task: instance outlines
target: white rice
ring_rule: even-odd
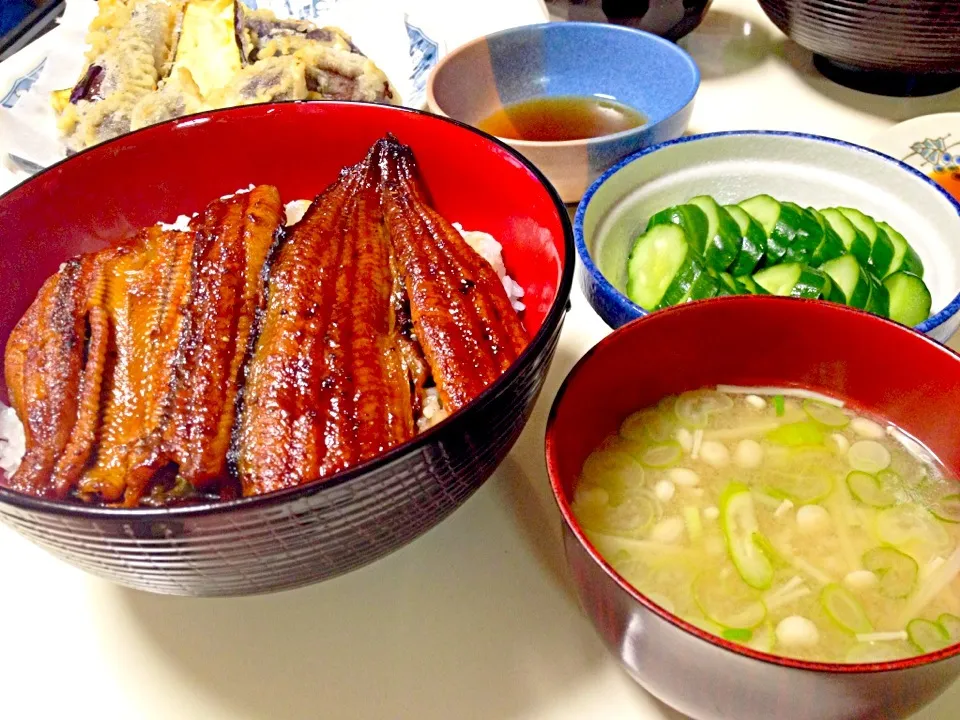
[[[288,227],[295,224],[300,221],[311,204],[310,200],[303,199],[291,201],[284,206],[286,221],[285,225]]]
[[[13,408],[0,403],[0,468],[8,478],[12,476],[18,468],[25,452],[25,440],[24,429]]]
[[[174,223],[169,224],[161,222],[158,225],[162,231],[174,231],[185,232],[189,230],[192,217],[185,215],[179,215]]]
[[[506,293],[514,309],[518,312],[525,310],[525,306],[520,300],[524,295],[524,290],[507,273],[502,257],[502,245],[491,235],[485,232],[464,230],[459,223],[453,223],[453,225],[469,245],[492,266],[503,284]]]

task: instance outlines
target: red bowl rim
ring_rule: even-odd
[[[580,527],[564,494],[560,481],[560,473],[556,456],[563,439],[557,436],[555,422],[570,385],[578,375],[590,372],[589,366],[594,355],[613,347],[636,326],[663,314],[680,315],[694,313],[705,303],[727,303],[734,305],[749,302],[765,302],[771,304],[798,303],[817,303],[830,308],[829,312],[846,313],[859,318],[857,322],[869,322],[891,325],[899,332],[915,336],[960,362],[960,354],[922,334],[892,321],[854,308],[822,301],[772,296],[730,296],[692,302],[656,311],[634,320],[613,331],[587,352],[568,373],[555,398],[548,417],[545,438],[546,464],[552,492],[565,524],[592,559],[619,588],[647,610],[692,635],[711,644],[740,655],[771,664],[809,671],[840,674],[886,672],[906,669],[943,660],[960,654],[960,642],[936,652],[890,661],[874,663],[831,663],[800,660],[755,650],[710,633],[686,621],[656,604],[635,588],[612,567],[594,547]]]
[[[388,113],[402,113],[456,126],[480,137],[504,151],[531,173],[543,187],[552,201],[563,231],[563,247],[562,270],[555,297],[539,329],[513,364],[480,394],[441,422],[404,443],[350,469],[305,484],[260,495],[172,508],[117,508],[81,505],[73,502],[35,497],[0,485],[0,502],[33,512],[118,522],[180,520],[220,514],[237,510],[252,510],[290,502],[339,487],[400,460],[448,437],[462,436],[472,417],[482,408],[489,406],[515,379],[523,366],[542,351],[566,312],[575,269],[575,251],[572,227],[566,207],[550,182],[529,160],[498,138],[454,119],[411,108],[358,101],[325,101],[285,101],[219,109],[171,120],[134,131],[89,148],[56,163],[18,184],[0,196],[0,204],[13,194],[47,173],[81,155],[106,151],[113,146],[137,141],[138,137],[167,132],[171,127],[188,126],[214,116],[239,116],[234,121],[242,122],[243,116],[268,114],[278,106],[321,105],[335,111],[338,106],[364,106]]]

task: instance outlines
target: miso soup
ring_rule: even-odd
[[[675,395],[631,415],[585,461],[572,509],[590,542],[628,582],[666,610],[729,641],[781,656],[832,663],[880,662],[935,651],[960,642],[960,488],[925,447],[893,426],[851,411],[835,400],[800,391],[719,387]]]

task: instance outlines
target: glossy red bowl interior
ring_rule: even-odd
[[[951,420],[960,406],[960,356],[928,338],[893,322],[836,304],[765,296],[739,296],[686,304],[654,313],[621,327],[586,354],[571,371],[554,402],[547,429],[546,454],[552,488],[568,530],[606,576],[632,600],[678,628],[732,652],[795,668],[833,673],[906,667],[960,654],[960,644],[931,655],[869,666],[809,663],[756,652],[704,632],[654,605],[615,572],[591,545],[571,514],[570,503],[584,460],[627,415],[670,394],[720,384],[806,388],[845,400],[850,407],[887,419],[925,443],[955,475],[960,469],[960,423]],[[587,580],[574,572],[581,592],[606,592],[584,587]]]
[[[507,271],[525,291],[523,319],[531,344],[506,372],[468,405],[412,440],[330,478],[257,497],[165,509],[116,509],[42,500],[0,486],[0,519],[68,562],[120,583],[152,591],[196,595],[233,595],[276,590],[325,579],[374,561],[430,529],[465,501],[490,475],[509,450],[528,419],[553,356],[568,301],[574,268],[572,232],[565,207],[542,174],[515,152],[492,137],[448,119],[403,108],[357,103],[317,102],[238,107],[185,118],[128,134],[79,154],[34,177],[0,197],[0,278],[0,348],[44,281],[69,256],[117,242],[137,228],[201,211],[211,200],[252,184],[276,184],[284,201],[311,198],[326,188],[344,167],[360,161],[375,141],[389,132],[412,148],[436,210],[467,229],[489,232],[501,242]]]

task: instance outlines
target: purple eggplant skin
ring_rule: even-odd
[[[99,93],[104,74],[104,68],[99,65],[93,64],[88,67],[86,72],[73,89],[70,96],[70,104],[76,104],[83,100],[94,101],[101,100],[102,96]]]

